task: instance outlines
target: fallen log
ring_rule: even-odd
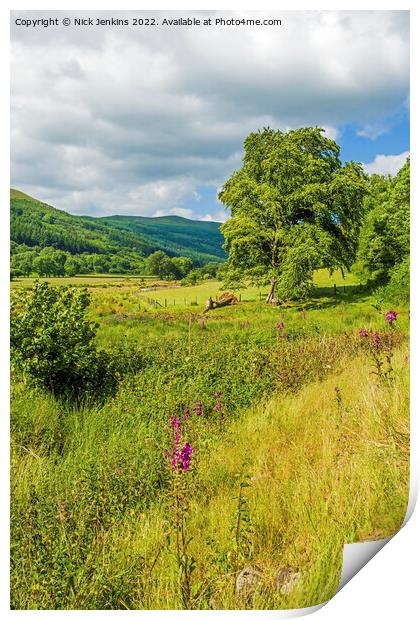
[[[214,300],[210,297],[205,303],[204,313],[217,308],[229,305],[233,305],[238,303],[238,300],[234,294],[223,293],[218,300]]]

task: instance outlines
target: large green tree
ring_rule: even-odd
[[[182,256],[177,257],[173,257],[171,260],[173,266],[175,270],[176,276],[181,278],[186,276],[193,268],[193,262],[191,258]]]
[[[242,168],[234,173],[219,192],[219,199],[231,210],[231,218],[220,227],[225,237],[225,249],[229,252],[227,278],[240,285],[250,281],[264,283],[271,281],[271,288],[266,302],[271,302],[277,295],[284,299],[307,297],[311,289],[314,269],[321,267],[349,269],[355,257],[360,224],[363,218],[363,197],[366,191],[366,179],[360,165],[350,161],[342,165],[339,158],[339,147],[336,142],[326,137],[323,129],[309,127],[285,132],[265,128],[248,136],[244,144],[245,152]]]
[[[170,257],[166,253],[162,251],[156,251],[151,254],[146,258],[145,263],[145,269],[147,274],[157,276],[161,278],[174,279],[177,275],[177,270],[175,266],[172,262]]]

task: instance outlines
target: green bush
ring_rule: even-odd
[[[13,369],[23,373],[32,384],[48,390],[57,396],[79,400],[84,397],[103,396],[116,392],[117,383],[110,355],[104,351],[97,350],[95,340],[97,325],[86,318],[85,313],[90,301],[89,295],[86,290],[80,290],[74,287],[52,287],[45,283],[37,282],[31,292],[18,293],[12,302],[11,313],[11,360]]]
[[[409,256],[406,256],[401,263],[394,266],[390,273],[390,279],[387,285],[379,288],[374,295],[375,299],[380,303],[385,303],[408,302],[410,295],[410,260]]]

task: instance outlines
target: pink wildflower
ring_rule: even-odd
[[[386,317],[385,318],[387,322],[391,327],[393,323],[393,322],[397,320],[398,313],[396,311],[390,310],[386,313]]]
[[[170,423],[174,430],[174,448],[171,461],[172,469],[189,471],[191,457],[193,450],[187,441],[180,450],[181,434],[181,423],[179,419],[174,416],[171,416]],[[167,452],[165,457],[169,458],[170,454]],[[184,416],[185,418],[185,411]]]
[[[196,400],[194,404],[195,404],[195,407],[192,408],[192,412],[197,414],[200,418],[203,414],[203,406],[201,401],[200,400]]]
[[[189,471],[189,469],[191,461],[191,456],[193,452],[192,448],[188,442],[185,443],[185,444],[178,455],[178,458],[179,468],[186,471]]]

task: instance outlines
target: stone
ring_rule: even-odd
[[[258,566],[247,566],[241,571],[236,580],[236,596],[245,602],[250,602],[252,599],[254,594],[261,582],[262,572]]]
[[[279,592],[284,595],[289,594],[299,584],[301,577],[300,572],[292,569],[289,565],[285,565],[277,574],[276,579],[276,587]]]

